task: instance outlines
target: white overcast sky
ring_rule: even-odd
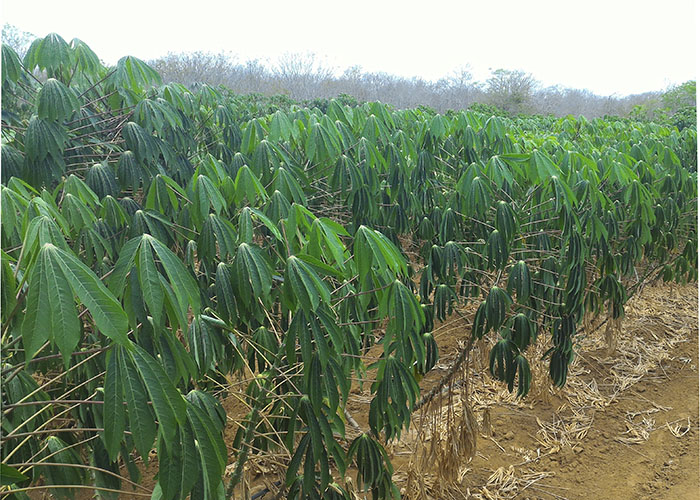
[[[2,20],[39,36],[55,31],[67,40],[77,37],[87,43],[108,64],[127,54],[148,60],[174,51],[231,51],[242,61],[257,58],[272,64],[285,52],[315,52],[339,71],[357,64],[367,71],[380,71],[408,77],[417,76],[434,81],[469,63],[477,80],[484,80],[492,68],[520,69],[531,73],[544,84],[588,89],[602,95],[622,95],[660,89],[696,78],[697,50],[696,34],[697,16],[695,0],[453,0],[401,1],[365,0],[351,1],[315,0],[297,1],[131,0],[3,0]]]

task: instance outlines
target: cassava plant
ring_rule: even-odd
[[[697,279],[697,130],[609,119],[497,118],[470,111],[437,115],[427,110],[397,110],[377,102],[351,107],[332,99],[324,111],[288,104],[265,115],[221,87],[162,85],[156,71],[129,56],[106,68],[85,43],[51,34],[34,42],[22,60],[7,45],[2,47],[2,394],[2,495],[23,498],[38,488],[66,498],[87,487],[104,499],[124,495],[170,500],[231,498],[252,455],[275,454],[285,467],[282,485],[290,498],[350,498],[344,475],[351,466],[357,473],[356,485],[376,498],[399,498],[385,444],[399,437],[421,404],[418,379],[436,364],[439,350],[430,331],[456,308],[476,301],[471,337],[498,336],[490,355],[490,373],[525,397],[531,380],[528,348],[540,334],[552,339],[546,358],[554,385],[564,385],[585,312],[620,319],[628,296],[646,277],[683,281]],[[345,409],[354,380],[370,380],[369,427],[350,439]],[[141,464],[158,460],[157,484],[152,492],[139,485]],[[247,408],[243,415],[227,415],[221,400],[232,393]],[[418,262],[408,263],[406,241],[419,247]]]

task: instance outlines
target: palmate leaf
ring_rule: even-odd
[[[74,92],[57,79],[49,78],[44,84],[38,94],[38,98],[37,111],[39,118],[51,121],[63,121],[69,119],[74,113],[80,109],[80,105]]]
[[[165,175],[157,174],[153,179],[149,187],[146,199],[145,208],[156,210],[163,214],[167,214],[175,212],[179,207],[178,195],[183,199],[187,199],[184,190],[172,179]]]
[[[515,214],[511,206],[507,203],[503,201],[499,201],[497,205],[497,211],[495,223],[495,227],[504,235],[506,241],[511,242],[516,233],[517,229],[518,229]]]
[[[223,433],[227,420],[226,413],[220,401],[209,393],[198,390],[191,390],[186,397],[187,401],[198,407],[208,415],[218,431]]]
[[[291,136],[292,130],[292,125],[287,115],[279,109],[273,115],[270,124],[268,140],[272,142],[286,141],[288,141]]]
[[[222,262],[217,265],[215,277],[215,289],[217,309],[217,314],[226,321],[234,321],[237,316],[237,311],[236,300],[233,291],[232,280],[229,268],[225,263]]]
[[[151,408],[148,404],[148,394],[134,363],[126,351],[122,347],[117,347],[113,355],[117,357],[120,373],[123,378],[124,398],[127,404],[129,425],[135,447],[146,463],[148,462],[149,454],[155,439],[157,432],[155,417]]]
[[[134,345],[134,349],[128,352],[142,379],[152,402],[159,424],[159,431],[166,441],[173,440],[178,424],[185,424],[185,399],[172,383],[165,373],[161,365],[142,348],[138,345]]]
[[[113,169],[105,163],[98,163],[90,167],[86,176],[86,183],[97,196],[101,199],[108,195],[117,196],[120,191],[117,184]]]
[[[1,53],[2,83],[3,87],[11,83],[17,82],[22,72],[22,65],[17,54],[9,45],[2,43]]]
[[[536,150],[531,154],[529,168],[526,168],[528,178],[534,183],[543,183],[560,173],[559,169],[546,154],[538,150]]]
[[[408,335],[412,332],[417,333],[422,327],[425,321],[423,312],[415,295],[399,280],[395,280],[390,288],[389,294],[387,296],[387,316],[391,318],[388,329],[401,336]]]
[[[239,243],[245,243],[252,244],[253,236],[253,226],[251,214],[251,209],[248,207],[244,207],[241,212],[239,216],[238,227],[238,235]]]
[[[216,426],[206,412],[186,400],[187,421],[191,426],[197,443],[201,467],[204,476],[205,498],[216,498],[215,494],[221,486],[223,473],[226,466],[227,458],[226,448],[220,433],[216,431]]]
[[[311,126],[305,146],[305,151],[308,158],[314,163],[325,161],[333,161],[339,157],[341,153],[340,142],[340,137],[335,127],[328,127],[316,122]]]
[[[73,292],[90,313],[99,331],[117,343],[127,346],[131,344],[126,334],[127,328],[127,320],[126,315],[117,300],[102,283],[93,272],[72,254],[53,246],[43,247],[55,252],[55,258],[61,268]]]
[[[486,252],[488,259],[488,266],[493,266],[498,269],[502,269],[507,263],[509,255],[508,245],[502,233],[498,230],[494,229],[489,236],[486,247]]]
[[[193,318],[187,330],[187,343],[189,347],[191,356],[194,360],[199,368],[199,374],[204,374],[213,369],[216,362],[222,359],[223,355],[223,339],[213,326],[204,320],[203,316],[199,315]]]
[[[38,67],[39,70],[47,70],[49,78],[58,76],[60,68],[70,68],[73,63],[72,53],[68,44],[61,36],[55,33],[51,33],[43,38],[37,38],[30,46],[24,58],[24,66],[29,71],[33,71]]]
[[[142,99],[136,106],[134,110],[134,116],[139,124],[147,130],[157,132],[160,134],[164,133],[166,125],[172,129],[182,126],[182,120],[180,116],[176,114],[170,103],[163,99],[160,98],[156,99]]]
[[[117,175],[120,186],[124,189],[137,189],[143,177],[143,170],[138,164],[138,162],[133,152],[127,149],[126,151],[122,152],[117,163]]]
[[[269,265],[258,247],[245,243],[241,243],[238,248],[233,265],[234,274],[235,278],[233,283],[238,303],[245,304],[246,308],[250,309],[257,299],[266,297],[270,292],[272,284],[272,277]]]
[[[51,243],[64,250],[69,250],[64,236],[53,219],[45,215],[41,215],[32,219],[29,224],[25,233],[20,261],[28,256],[33,255],[37,247],[41,248],[45,243]]]
[[[56,436],[50,436],[46,441],[46,445],[44,453],[52,463],[61,463],[75,465],[80,465],[82,462],[81,458],[73,447]],[[80,485],[84,483],[85,477],[85,473],[84,469],[69,466],[63,467],[49,466],[45,466],[41,468],[46,481],[50,485]],[[55,497],[68,499],[75,498],[75,489],[71,488],[56,488],[51,491]]]
[[[122,374],[121,365],[116,352],[110,352],[108,356],[107,369],[105,377],[104,398],[103,423],[105,431],[103,436],[105,447],[109,456],[111,461],[115,461],[118,455],[123,437],[125,428],[124,387],[124,378],[126,374]]]
[[[70,194],[74,196],[84,203],[88,207],[92,209],[100,206],[100,198],[92,188],[90,185],[72,173],[66,179],[63,185],[64,194]]]
[[[143,240],[151,245],[161,263],[178,299],[180,307],[185,311],[190,307],[195,315],[200,311],[200,299],[199,290],[193,277],[187,270],[181,260],[168,248],[158,240],[148,235],[143,235]]]
[[[96,75],[104,68],[99,58],[90,48],[86,43],[77,38],[73,38],[70,43],[70,46],[73,52],[77,71],[84,75]]]
[[[3,184],[7,183],[12,176],[16,178],[21,176],[24,168],[24,156],[19,150],[7,144],[3,143],[0,147],[1,155],[0,161],[2,165],[2,170],[0,173]]]
[[[57,247],[50,243],[46,243],[42,247],[30,275],[27,308],[22,326],[22,334],[28,361],[33,357],[44,342],[49,339],[55,342],[64,358],[64,363],[68,365],[70,357],[80,338],[80,325],[73,297],[75,295],[91,314],[99,331],[121,345],[129,345],[130,341],[126,335],[127,325],[127,318],[119,303],[94,274],[91,270],[70,253]]]
[[[252,215],[252,219],[259,223],[262,223],[271,234],[279,241],[283,241],[283,237],[279,230],[276,226],[273,220],[278,220],[283,217],[274,218],[270,218],[263,213],[259,210],[251,207],[245,207],[249,208]]]
[[[157,146],[155,138],[135,122],[127,122],[122,128],[121,132],[126,144],[126,148],[133,152],[138,161],[144,163],[149,163],[158,158],[160,152]]]
[[[272,189],[280,191],[287,199],[300,204],[306,205],[306,198],[301,187],[297,181],[293,176],[286,168],[281,167],[277,169],[272,181]]]
[[[0,315],[3,324],[9,319],[10,313],[15,307],[17,302],[16,298],[17,284],[7,253],[3,251],[1,252],[0,269]]]
[[[195,200],[199,216],[203,218],[209,213],[209,207],[211,206],[216,214],[220,215],[222,211],[227,205],[221,193],[206,175],[200,175],[195,178],[194,189]]]
[[[156,324],[161,325],[162,312],[164,305],[165,293],[161,284],[159,276],[154,259],[151,245],[141,244],[136,257],[136,265],[138,270],[139,280],[143,297]]]
[[[517,346],[520,351],[524,351],[536,337],[536,327],[525,314],[519,313],[514,317],[510,334],[510,338]]]
[[[37,116],[33,116],[30,120],[25,135],[25,153],[28,159],[38,161],[45,159],[48,156],[52,156],[54,159],[62,157],[64,146],[68,139],[65,129],[57,122],[45,120]]]
[[[90,210],[82,200],[69,193],[66,193],[63,200],[62,208],[74,232],[77,232],[87,227],[91,227],[97,220],[94,212]]]
[[[215,214],[209,214],[205,219],[197,243],[198,256],[207,267],[213,265],[217,257],[217,249],[220,256],[221,260],[234,256],[236,249],[236,233],[232,224],[226,219]],[[248,243],[252,243],[252,223],[250,226],[250,237],[245,239],[241,236],[242,232],[239,230],[239,237]]]
[[[384,272],[388,269],[395,273],[406,273],[406,267],[405,261],[397,249],[384,235],[363,225],[358,228],[355,235],[354,244],[354,259],[362,283],[373,266],[377,266],[380,272]]]
[[[517,396],[521,397],[527,395],[530,386],[531,378],[531,373],[528,361],[524,356],[520,355],[515,357],[515,362],[518,374],[518,385]],[[512,381],[508,389],[512,391]]]
[[[168,500],[175,499],[182,500],[186,498],[194,486],[201,472],[201,467],[193,432],[190,423],[178,427],[175,437],[171,440],[160,439],[158,448],[159,462],[158,485],[160,486],[163,499]]]
[[[512,385],[515,377],[516,365],[514,351],[512,342],[503,338],[492,347],[489,358],[489,369],[492,376],[501,381],[506,381],[509,385],[509,387],[512,391]]]
[[[267,140],[263,139],[255,148],[252,157],[252,164],[255,174],[260,176],[261,179],[264,184],[268,184],[273,172],[276,170],[279,165],[279,159],[277,151],[274,145]]]
[[[250,204],[255,204],[256,200],[258,197],[263,201],[267,199],[267,194],[259,179],[250,169],[247,165],[243,165],[237,172],[235,180],[235,199],[236,203],[241,203],[246,197]]]
[[[290,302],[294,296],[301,307],[305,312],[314,311],[317,309],[320,303],[330,304],[330,292],[325,284],[314,270],[302,260],[295,256],[290,256],[287,260],[287,265],[285,273],[285,289]]]
[[[328,262],[335,261],[336,266],[340,269],[344,271],[348,257],[347,249],[339,236],[349,236],[349,234],[343,226],[327,218],[316,218],[311,225],[311,231],[310,244],[315,245],[318,249],[318,258],[323,253]]]
[[[133,56],[128,56],[120,58],[107,81],[108,85],[114,88],[126,88],[136,92],[147,90],[150,86],[159,85],[162,81],[160,74],[143,61]]]
[[[510,295],[504,290],[496,286],[493,286],[488,295],[486,301],[487,329],[491,328],[497,331],[504,322],[507,312],[512,302]]]
[[[191,307],[193,314],[198,314],[200,307],[200,299],[199,290],[195,281],[181,259],[162,243],[150,235],[144,234],[139,237],[129,240],[123,247],[108,282],[110,289],[120,297],[123,297],[126,290],[127,278],[132,269],[136,269],[143,298],[158,325],[162,305],[171,304],[176,310],[170,309],[168,313],[172,318],[171,311],[182,328],[186,328],[186,316]],[[155,264],[155,258],[157,258],[165,274],[161,274]],[[164,301],[163,290],[167,296],[172,293],[173,300]],[[144,245],[149,250],[143,249]],[[160,285],[155,281],[160,281]]]
[[[508,292],[515,291],[517,295],[517,299],[519,303],[524,304],[529,300],[532,287],[532,282],[528,266],[523,260],[520,260],[511,268],[508,280],[507,288]]]

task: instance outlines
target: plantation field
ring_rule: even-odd
[[[52,34],[34,42],[23,59],[2,45],[1,330],[2,425],[0,498],[77,497],[219,500],[260,496],[264,487],[292,499],[523,497],[579,498],[575,481],[588,478],[600,488],[655,497],[683,483],[697,436],[697,359],[687,348],[697,342],[697,130],[617,118],[497,117],[471,110],[438,114],[429,109],[396,109],[378,102],[356,104],[342,98],[313,101],[313,107],[206,86],[163,85],[159,74],[138,58],[125,57],[108,69],[82,41]],[[622,452],[629,481],[605,481],[613,452]],[[659,468],[659,476],[636,480],[641,464]],[[651,384],[663,384],[658,400]]]

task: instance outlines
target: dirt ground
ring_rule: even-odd
[[[552,389],[545,372],[533,372],[533,387],[529,395],[520,401],[491,379],[481,356],[488,351],[483,347],[472,352],[468,374],[470,388],[456,387],[413,423],[431,428],[419,436],[414,428],[392,449],[396,480],[405,498],[494,499],[661,499],[688,500],[700,498],[700,478],[698,418],[698,296],[696,284],[681,287],[659,284],[647,287],[629,302],[619,330],[602,328],[579,336],[578,355],[564,389]],[[436,328],[435,335],[443,355],[437,370],[422,382],[422,392],[430,389],[450,365],[467,333],[465,320],[455,316]],[[459,407],[466,396],[480,429],[474,459],[460,454],[459,436],[466,424],[458,407],[450,418],[448,406]],[[350,406],[359,414],[364,400],[360,394]],[[535,347],[543,352],[546,339]]]

